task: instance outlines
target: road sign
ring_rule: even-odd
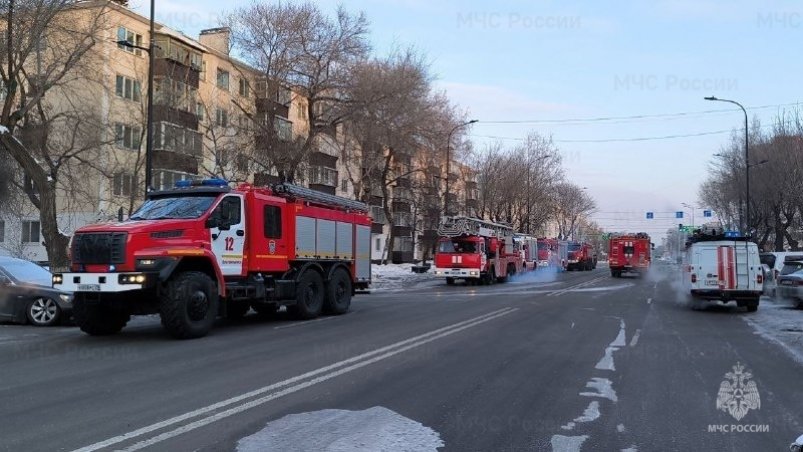
[[[652,212],[646,212],[646,219],[654,219],[654,213]]]
[[[678,219],[682,219],[683,217],[683,212],[681,211],[677,211],[675,214],[676,218]]]
[[[712,211],[710,210],[704,210],[703,212],[703,216],[706,217],[712,217]]]

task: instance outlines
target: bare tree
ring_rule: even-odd
[[[577,232],[577,228],[582,220],[589,215],[596,209],[596,205],[593,199],[589,196],[585,190],[578,186],[568,182],[564,182],[555,186],[556,219],[559,230],[559,238],[564,239],[574,238]]]
[[[249,63],[260,71],[266,80],[266,97],[278,97],[283,86],[288,86],[305,100],[306,116],[309,121],[309,133],[295,144],[277,136],[278,132],[272,116],[257,119],[256,123],[262,126],[263,143],[259,147],[266,149],[262,159],[275,170],[283,181],[293,181],[310,153],[319,145],[322,135],[333,136],[337,127],[354,111],[353,105],[346,94],[352,83],[351,68],[367,57],[369,49],[367,38],[368,22],[363,14],[350,14],[340,6],[334,18],[327,17],[314,2],[294,3],[280,2],[257,2],[235,10],[225,18],[224,24],[231,28],[233,45]]]
[[[26,175],[23,188],[29,200],[39,212],[43,238],[51,265],[58,268],[66,266],[68,237],[59,230],[57,219],[57,201],[59,176],[65,167],[72,163],[79,163],[82,155],[97,148],[97,129],[92,118],[71,107],[80,105],[79,98],[68,95],[82,92],[79,85],[93,82],[91,74],[98,72],[90,69],[90,51],[97,42],[104,29],[105,6],[103,2],[93,4],[94,8],[68,0],[9,0],[0,6],[6,37],[0,44],[0,80],[5,91],[0,112],[0,143],[7,154],[16,161]],[[65,107],[59,111],[53,101],[55,96],[60,97],[58,104]],[[71,145],[69,151],[63,151],[64,144]],[[63,135],[55,130],[68,132]]]

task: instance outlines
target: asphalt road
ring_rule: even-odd
[[[48,328],[2,325],[0,333],[0,451],[95,450],[202,450],[298,450],[434,450],[477,451],[562,450],[684,450],[750,451],[785,450],[803,432],[801,366],[777,346],[756,335],[742,317],[751,315],[728,307],[693,312],[677,300],[667,267],[641,279],[614,279],[602,268],[595,271],[563,273],[554,281],[542,276],[488,287],[440,286],[356,297],[350,314],[307,322],[246,320],[220,323],[209,337],[190,341],[171,341],[154,318],[140,318],[118,336],[93,339],[70,327]],[[719,387],[737,364],[745,366],[742,383],[754,382],[761,404],[735,416],[716,407]]]

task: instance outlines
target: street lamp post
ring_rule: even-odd
[[[681,205],[689,209],[691,209],[690,210],[692,214],[692,221],[691,225],[693,229],[695,225],[695,207],[690,205],[686,203],[681,203]]]
[[[449,216],[449,211],[450,180],[451,157],[450,148],[452,135],[458,129],[478,122],[478,120],[474,119],[472,120],[458,124],[451,129],[448,135],[446,153],[446,174],[444,208],[444,215]]]
[[[705,100],[712,101],[717,101],[730,103],[738,106],[744,112],[745,134],[745,141],[744,145],[745,151],[745,172],[746,182],[745,186],[746,192],[746,204],[745,211],[742,215],[742,223],[744,224],[745,232],[750,235],[750,179],[749,148],[749,132],[748,115],[745,108],[739,103],[735,101],[726,99],[720,99],[714,96],[704,97]]]
[[[154,16],[155,6],[155,0],[150,0],[150,4],[149,43],[148,47],[138,46],[131,42],[126,40],[117,41],[117,44],[147,52],[149,64],[148,75],[147,102],[146,139],[145,168],[145,192],[146,194],[153,189],[152,184],[152,168],[153,134],[153,99],[155,44],[154,45],[155,25],[155,20]]]

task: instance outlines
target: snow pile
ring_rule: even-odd
[[[768,340],[779,344],[798,362],[803,364],[803,311],[793,308],[788,301],[776,301],[767,297],[763,297],[758,311],[741,317],[755,329],[756,333]]]
[[[266,427],[260,431],[238,441],[237,452],[286,451],[327,451],[331,452],[372,451],[384,450],[406,452],[430,451],[434,452],[445,445],[439,434],[430,428],[384,407],[373,407],[362,411],[353,411],[332,409],[289,415],[267,423]]]
[[[371,289],[384,291],[408,289],[424,282],[432,281],[435,279],[431,271],[424,273],[415,273],[411,270],[416,264],[387,264],[386,265],[372,264],[372,276]]]

